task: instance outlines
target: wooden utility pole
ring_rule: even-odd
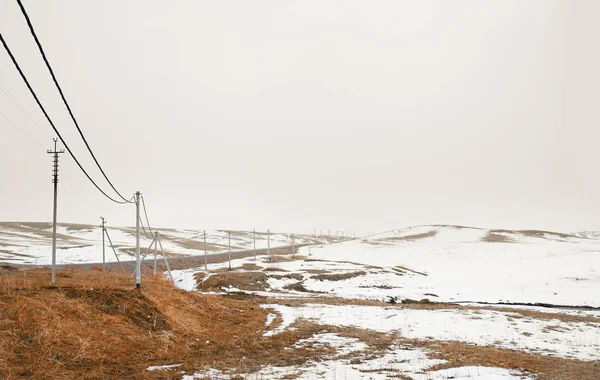
[[[66,152],[62,149],[57,151],[57,144],[58,138],[53,138],[54,146],[54,150],[47,150],[47,154],[53,154],[53,183],[54,187],[53,206],[53,229],[52,252],[52,266],[51,283],[54,285],[56,282],[56,238],[57,216],[57,198],[58,178],[59,158],[59,154]]]

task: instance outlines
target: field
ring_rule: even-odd
[[[77,376],[101,378],[270,379],[500,379],[512,378],[543,379],[600,379],[600,299],[597,292],[600,281],[600,241],[591,233],[568,234],[539,231],[488,230],[454,226],[420,226],[354,239],[303,236],[301,249],[292,253],[234,259],[230,271],[226,262],[173,271],[175,286],[162,275],[144,274],[142,290],[135,290],[130,272],[71,269],[59,271],[57,286],[49,286],[48,268],[5,267],[1,273],[0,334],[0,374],[7,378],[30,377],[72,378]],[[238,232],[245,243],[238,243],[237,248],[248,248],[248,232]],[[90,238],[65,229],[64,235],[81,240]],[[31,244],[29,252],[44,252],[41,247]],[[284,233],[278,245],[290,244]],[[204,254],[189,247],[191,255]],[[192,246],[196,238],[188,235]]]

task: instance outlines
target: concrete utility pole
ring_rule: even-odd
[[[156,275],[157,269],[157,252],[159,236],[159,232],[155,230],[154,235],[154,261],[153,274]],[[151,245],[150,248],[152,245],[151,243]]]
[[[54,146],[54,150],[47,150],[47,154],[53,154],[53,183],[54,187],[53,204],[53,230],[52,253],[52,266],[51,283],[54,285],[56,282],[56,238],[57,216],[57,198],[58,178],[59,158],[59,154],[65,153],[64,149],[57,150],[57,144],[58,138],[53,138]]]
[[[256,232],[254,228],[253,230],[253,244],[254,258],[256,261]]]
[[[140,194],[139,190],[135,193],[136,215],[136,288],[141,288],[141,272],[140,249]]]
[[[102,231],[102,245],[103,263],[103,268],[102,266],[103,272],[105,269],[105,232],[104,234],[105,226],[105,221],[104,217],[101,216],[102,224],[101,223]]]
[[[204,246],[205,270],[206,272],[207,270],[207,250],[206,235],[206,231],[204,230],[203,234]]]
[[[269,228],[267,232],[268,234],[268,245],[267,249],[268,257],[268,261],[271,262],[271,258],[270,241],[270,231]]]
[[[228,252],[229,270],[233,269],[231,267],[231,233],[232,232],[228,231]]]

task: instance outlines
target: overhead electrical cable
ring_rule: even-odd
[[[6,116],[1,110],[0,112],[0,116],[4,117],[8,122],[17,128],[35,142],[42,147],[43,147],[42,143],[36,139],[31,135],[23,128],[19,125]]]
[[[111,187],[119,197],[125,201],[127,201],[127,199],[121,195],[109,179],[95,156],[84,135],[75,117],[58,81],[50,64],[34,29],[31,21],[21,1],[22,0],[16,0],[27,22],[30,32],[33,37],[45,63],[47,68],[51,75],[54,83],[57,88],[70,116],[76,127],[88,150],[94,161],[102,174]]]
[[[145,235],[148,239],[152,239],[153,238],[149,235],[148,234],[145,227],[144,226],[143,222],[141,217],[139,217],[139,221]]]
[[[147,212],[143,195],[142,194],[141,198],[144,212],[148,228],[149,228],[151,234],[153,234],[152,229],[150,225]]]
[[[122,204],[129,203],[129,201],[120,201],[113,198],[101,189],[85,170],[73,153],[55,126],[39,99],[21,68],[7,44],[1,32],[0,34],[0,41],[20,75],[42,112],[58,137],[70,155],[78,166],[83,172],[91,183],[107,198],[116,203]]]
[[[8,99],[16,105],[33,123],[39,129],[45,134],[50,137],[51,137],[49,133],[39,124],[27,110],[17,99],[11,92],[8,88],[1,83],[0,84],[0,91],[1,91],[6,95]]]

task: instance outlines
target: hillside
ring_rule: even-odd
[[[48,265],[51,261],[52,233],[52,223],[0,222],[0,264]],[[57,229],[57,264],[102,263],[102,232],[100,227],[82,224],[59,223]],[[203,230],[158,228],[153,230],[160,233],[162,244],[168,257],[191,256],[204,254]],[[107,229],[120,260],[130,260],[134,258],[135,250],[135,227],[111,227]],[[228,250],[228,230],[211,230],[206,232],[206,248],[209,253],[224,252]],[[231,231],[231,250],[253,249],[253,231]],[[300,235],[295,235],[295,244],[323,244],[345,239],[339,237]],[[283,233],[273,232],[270,238],[272,247],[291,245],[291,233]],[[258,231],[256,235],[256,248],[267,248],[267,231]],[[150,232],[141,230],[141,247],[144,252],[151,244]],[[116,258],[109,245],[108,239],[106,239],[106,262],[115,262]]]
[[[491,230],[454,226],[417,226],[354,239],[338,240],[304,236],[305,245],[292,255],[291,250],[277,250],[271,258],[264,255],[234,258],[231,271],[226,262],[212,261],[205,270],[204,266],[173,271],[175,287],[161,275],[144,272],[141,291],[135,289],[133,276],[128,271],[71,268],[58,270],[57,286],[49,286],[49,269],[4,266],[0,273],[0,375],[7,378],[34,377],[68,378],[81,377],[208,379],[392,379],[576,379],[593,380],[600,378],[600,312],[597,294],[600,240],[571,234],[542,231]],[[47,226],[3,225],[3,242],[14,252],[47,252]],[[62,224],[63,253],[84,242],[89,250],[98,250],[94,229]],[[163,229],[175,251],[183,238],[198,242],[192,231]],[[238,248],[248,247],[248,232],[236,232]],[[132,242],[130,229],[119,229],[124,245]],[[213,246],[218,246],[223,233],[211,233]],[[287,235],[281,233],[279,243],[285,245]],[[569,306],[550,307],[538,303]]]

